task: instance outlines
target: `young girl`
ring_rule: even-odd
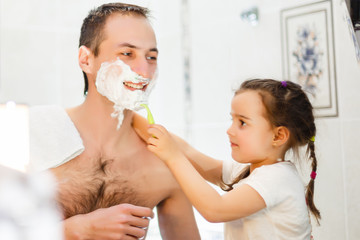
[[[159,125],[150,125],[148,131],[148,149],[153,152],[166,163],[189,199],[202,216],[210,222],[225,222],[225,239],[269,239],[273,240],[310,239],[311,235],[311,226],[308,212],[308,208],[318,222],[320,214],[313,201],[314,181],[316,176],[317,162],[314,149],[314,138],[316,130],[311,104],[299,85],[289,81],[277,81],[269,79],[258,79],[244,82],[233,98],[231,106],[232,124],[227,131],[232,151],[232,158],[242,165],[229,164],[206,156],[193,148],[180,138],[171,134],[163,127]],[[307,146],[307,151],[312,168],[311,177],[305,193],[302,181],[293,163],[285,158],[285,153],[291,149],[297,157],[300,146]],[[206,182],[204,178],[228,191],[225,195],[221,195]],[[134,128],[140,128],[146,123],[139,123],[135,117]]]

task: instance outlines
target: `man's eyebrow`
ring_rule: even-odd
[[[122,44],[118,44],[117,47],[127,47],[136,49],[140,48],[132,44],[128,43],[120,43]],[[153,48],[149,49],[149,51],[158,53],[158,49],[156,48]]]
[[[157,48],[151,48],[149,51],[158,53],[159,52]]]
[[[135,48],[139,48],[134,45],[129,43],[124,42],[126,43],[121,43],[116,46],[119,47],[124,47]]]

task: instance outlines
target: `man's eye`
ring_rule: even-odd
[[[149,56],[145,58],[147,58],[147,60],[157,60],[157,57],[153,56]]]

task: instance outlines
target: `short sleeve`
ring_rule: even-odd
[[[298,185],[302,183],[297,173],[295,166],[291,163],[276,163],[278,164],[266,165],[258,168],[254,170],[252,174],[243,182],[250,186],[254,189],[261,195],[265,202],[267,207],[271,207],[283,201],[293,191],[295,186],[300,186]]]
[[[229,160],[224,160],[223,164],[222,175],[223,181],[228,184],[232,182],[240,173],[240,172],[248,165],[239,163],[231,159]]]

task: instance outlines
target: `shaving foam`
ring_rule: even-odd
[[[130,66],[126,64],[118,58],[115,62],[106,62],[102,63],[100,68],[97,73],[96,84],[97,89],[99,93],[106,97],[112,102],[114,103],[114,111],[111,116],[118,119],[117,129],[119,129],[123,121],[124,117],[124,110],[127,109],[135,111],[139,110],[142,108],[141,104],[148,104],[149,95],[152,89],[155,84],[155,78],[151,79],[143,77],[131,70]],[[136,90],[132,91],[128,89],[124,86],[124,82],[129,82],[137,84],[141,84],[145,85],[148,84],[145,91],[141,90]]]

